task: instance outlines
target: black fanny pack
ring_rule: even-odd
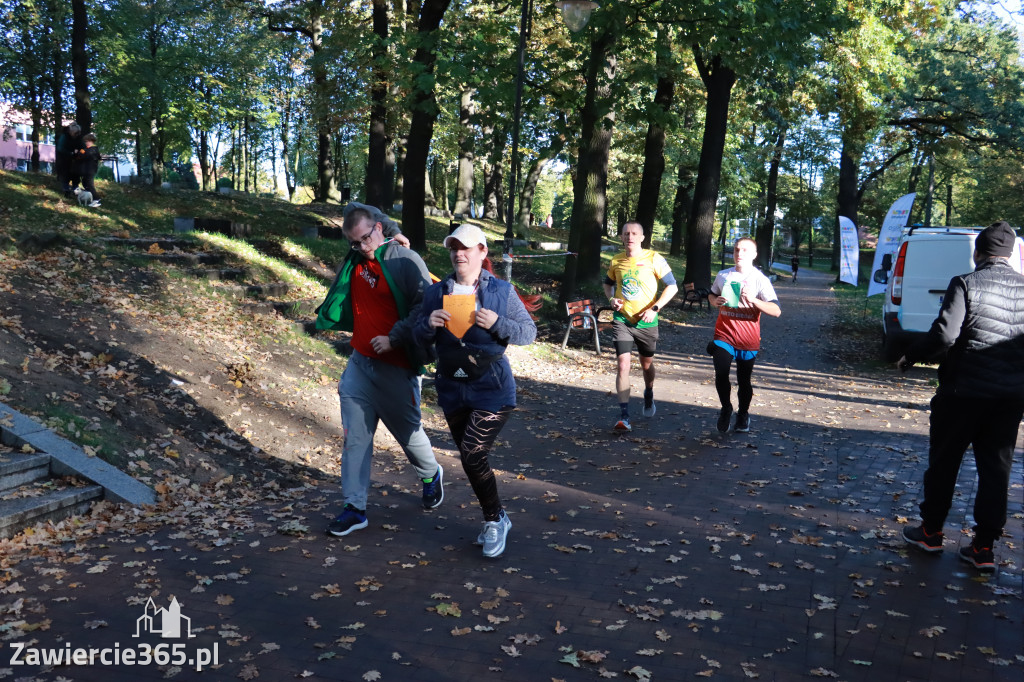
[[[503,356],[502,354],[490,355],[478,350],[474,350],[461,342],[457,345],[449,345],[439,346],[437,350],[437,370],[438,374],[448,379],[459,381],[472,381],[480,378],[486,374],[491,364]]]

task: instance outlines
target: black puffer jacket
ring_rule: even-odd
[[[939,387],[937,393],[967,398],[1024,400],[1024,276],[1014,271],[1005,259],[991,259],[982,263],[973,273],[955,277],[950,282],[939,314],[924,339],[907,351],[906,356],[911,363],[930,357],[944,349],[948,350],[938,369]]]

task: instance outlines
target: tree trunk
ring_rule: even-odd
[[[142,166],[142,135],[140,130],[136,130],[134,138],[135,144],[135,167],[141,174]]]
[[[390,189],[387,168],[387,159],[389,142],[387,96],[390,83],[390,73],[386,65],[388,57],[387,40],[389,36],[388,1],[384,0],[372,0],[372,21],[374,37],[371,53],[372,57],[371,75],[369,137],[365,185],[365,203],[385,211],[391,209],[388,200]]]
[[[844,216],[850,219],[854,225],[858,224],[859,195],[858,188],[858,170],[861,151],[860,146],[844,138],[840,159],[837,203],[838,207],[836,224],[834,229],[831,271],[838,272],[840,261],[840,247],[841,243],[838,216]]]
[[[249,122],[250,118],[247,113],[243,118],[242,125],[240,131],[240,149],[241,155],[240,166],[242,170],[243,188],[245,193],[249,193],[250,189],[249,158]]]
[[[199,144],[198,153],[202,179],[202,191],[210,191],[211,175],[208,131],[202,129],[199,133]]]
[[[462,93],[460,103],[460,118],[458,171],[456,187],[456,198],[454,210],[455,214],[469,214],[474,188],[474,155],[475,143],[470,126],[472,118],[475,112],[475,104],[472,97],[476,91],[472,88],[466,87]]]
[[[606,214],[606,194],[609,151],[615,117],[614,102],[611,88],[617,65],[616,55],[612,52],[615,42],[615,36],[606,31],[593,39],[587,64],[584,105],[580,113],[580,132],[568,250],[579,255],[567,257],[559,299],[563,304],[575,298],[578,281],[589,281],[597,278],[600,273],[600,249]]]
[[[41,90],[39,86],[39,80],[33,74],[29,85],[30,105],[32,120],[32,126],[31,137],[32,149],[30,161],[30,168],[32,172],[37,173],[40,171],[40,155],[39,151],[40,135],[42,127],[42,113]]]
[[[643,247],[649,248],[653,233],[653,228],[665,166],[664,153],[666,131],[664,122],[667,118],[672,105],[675,86],[674,76],[668,72],[664,56],[669,48],[666,44],[663,49],[657,49],[657,66],[659,73],[652,108],[649,112],[648,128],[645,142],[643,170],[637,202],[635,220],[642,225],[644,232]],[[658,37],[660,42],[667,41],[667,33],[661,30]]]
[[[506,144],[507,136],[505,129],[490,129],[493,143],[487,162],[484,167],[484,199],[482,203],[482,218],[505,224],[505,209],[503,179],[503,170],[504,148]]]
[[[439,161],[435,161],[435,167],[437,175],[437,181],[435,185],[438,189],[438,193],[440,197],[440,202],[439,207],[447,215],[451,215],[449,199],[449,187],[448,168]]]
[[[298,176],[301,165],[301,156],[303,136],[302,132],[303,128],[304,120],[301,116],[296,127],[298,131],[295,141],[295,152],[291,161],[292,167],[291,177],[292,181],[289,191],[289,198],[291,200],[298,185]]]
[[[945,222],[944,224],[948,226],[952,224],[953,206],[953,179],[951,176],[946,186]]]
[[[396,199],[404,196],[404,171],[406,155],[407,141],[406,135],[401,135],[397,141],[397,145],[394,151],[393,174],[394,185],[392,195],[392,202]]]
[[[711,284],[711,244],[721,176],[721,169],[728,123],[728,112],[732,88],[736,79],[735,72],[722,63],[720,56],[715,55],[707,62],[698,49],[694,47],[695,62],[707,90],[705,110],[705,125],[690,218],[687,225],[686,248],[686,270],[685,281],[694,283],[697,288],[708,288]]]
[[[91,102],[89,91],[87,41],[88,27],[88,17],[86,5],[86,0],[71,0],[73,16],[71,39],[72,69],[74,85],[76,108],[76,119],[84,134],[91,131],[92,121]]]
[[[426,169],[435,121],[439,113],[435,93],[434,70],[437,54],[435,50],[436,33],[451,0],[423,0],[420,12],[417,33],[418,46],[413,58],[414,64],[419,66],[419,74],[411,90],[412,113],[403,172],[404,182],[403,194],[402,229],[416,250],[426,249],[424,205]]]
[[[50,111],[53,117],[53,137],[55,141],[60,137],[64,123],[65,112],[63,98],[63,89],[66,79],[66,64],[64,58],[65,51],[60,39],[64,34],[63,28],[65,24],[65,6],[61,0],[52,0],[45,3],[48,22],[46,30],[47,46],[46,50],[49,75],[50,98],[51,104]]]
[[[281,142],[281,151],[282,167],[288,199],[291,201],[294,193],[294,183],[289,164],[290,137],[289,132],[292,114],[292,103],[291,90],[289,87],[285,92],[279,131],[279,138]]]
[[[436,208],[436,199],[433,192],[429,169],[426,169],[424,175],[424,191],[423,195],[424,199],[424,204],[425,216],[428,208]]]
[[[682,244],[686,223],[692,211],[692,200],[695,176],[691,167],[685,162],[680,162],[678,170],[676,192],[673,203],[672,230],[670,244],[670,254],[674,256],[682,256]]]
[[[562,151],[565,141],[564,135],[558,135],[553,140],[550,146],[539,154],[526,175],[520,195],[519,211],[516,234],[517,238],[529,240],[530,236],[532,209],[536,188],[544,168],[550,160],[554,159]]]
[[[775,216],[778,200],[778,180],[782,154],[789,124],[782,123],[777,135],[771,158],[765,198],[765,215],[756,232],[756,239],[759,263],[762,271],[767,274],[771,272],[772,256],[772,248],[774,239],[775,221]]]
[[[317,169],[318,179],[314,198],[316,202],[338,201],[340,196],[335,187],[335,171],[331,155],[332,131],[330,120],[330,87],[326,63],[320,55],[323,47],[323,19],[321,14],[317,13],[310,20],[312,58],[314,89],[314,105],[317,135]],[[322,11],[322,6],[316,5]]]

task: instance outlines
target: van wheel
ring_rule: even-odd
[[[882,335],[882,354],[883,358],[886,363],[893,363],[899,360],[903,353],[903,349],[902,344],[895,339],[886,335],[883,330]]]

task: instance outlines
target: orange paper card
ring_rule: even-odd
[[[446,328],[455,336],[461,339],[468,329],[473,325],[476,306],[476,296],[472,294],[461,294],[459,295],[444,295],[443,300],[443,309],[449,313],[451,317],[446,324]]]

